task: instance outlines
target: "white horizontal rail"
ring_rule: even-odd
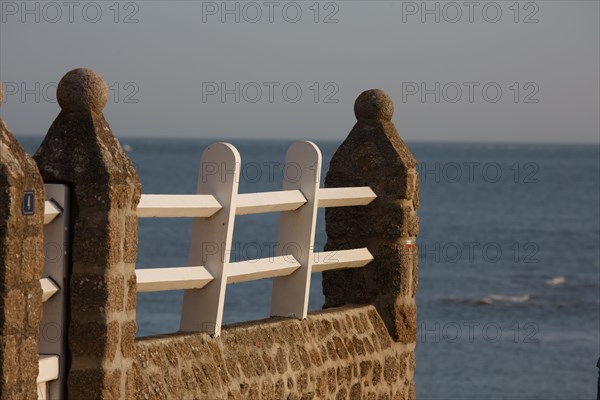
[[[306,199],[303,195],[300,190],[287,190],[283,191],[265,192],[245,194],[239,194],[237,197],[236,215],[241,215],[263,213],[287,211],[295,210],[306,203]]]
[[[366,186],[367,187],[354,187],[332,188],[320,188],[318,195],[318,208],[334,207],[369,205],[377,196],[370,187]]]
[[[286,256],[282,256],[244,261],[229,264],[228,268],[227,283],[230,284],[243,282],[289,275],[298,269],[302,265],[291,255]]]
[[[143,194],[137,209],[139,218],[153,218],[210,217],[222,208],[213,195],[165,195]],[[241,215],[288,211],[296,210],[306,203],[306,199],[300,190],[286,190],[280,191],[238,194],[237,199],[236,215]],[[318,208],[368,205],[378,196],[368,187],[348,187],[346,188],[320,188],[318,194]],[[46,202],[46,216],[51,220],[60,214],[60,210],[50,202]]]
[[[136,269],[137,287],[137,292],[149,292],[173,290],[196,289],[202,288],[213,280],[213,276],[203,266],[192,266],[188,267],[176,267]],[[228,265],[227,270],[227,283],[230,284],[291,275],[300,267],[300,263],[291,255],[282,256],[236,262]],[[357,249],[332,251],[315,253],[314,257],[315,261],[312,266],[312,272],[321,272],[335,269],[356,268],[362,267],[371,261],[373,257],[366,247]]]
[[[209,217],[213,215],[222,208],[220,204],[213,195],[165,195],[143,194],[137,207],[138,217],[143,218],[159,217],[163,218],[170,217]]]
[[[45,201],[44,208],[44,225],[48,224],[51,222],[62,213],[62,211],[57,205],[50,201]]]
[[[37,383],[40,383],[52,381],[58,379],[59,375],[59,357],[56,355],[47,355],[41,354],[39,357],[39,370],[37,379]]]
[[[372,261],[373,257],[367,248],[358,248],[360,249],[342,250],[314,253],[315,261],[312,266],[312,272],[321,272],[335,269],[356,268],[362,267]]]
[[[136,269],[137,287],[137,292],[148,292],[172,290],[191,289],[198,289],[203,287],[214,279],[205,267],[201,266],[190,266],[186,267],[152,268],[140,269]]]
[[[43,292],[42,295],[42,302],[46,302],[48,300],[61,289],[59,287],[52,279],[48,278],[43,278],[41,279],[40,280],[40,284]]]

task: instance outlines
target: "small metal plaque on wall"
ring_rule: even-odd
[[[23,202],[23,214],[26,215],[31,215],[35,213],[35,192],[32,190],[26,190],[28,191],[24,191]]]

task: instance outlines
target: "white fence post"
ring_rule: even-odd
[[[306,204],[296,210],[281,213],[279,226],[277,255],[283,256],[291,254],[301,263],[300,268],[290,275],[274,278],[271,308],[271,316],[293,317],[303,319],[307,317],[308,301],[312,268],[318,203],[318,196],[322,157],[319,149],[314,143],[307,141],[293,143],[288,150],[285,163],[283,190],[299,189],[307,200]]]
[[[240,163],[240,155],[235,147],[226,143],[217,143],[210,146],[203,152],[198,179],[197,194],[212,194],[223,208],[210,218],[194,218],[190,245],[189,260],[189,266],[204,266],[215,279],[202,289],[191,289],[185,290],[180,326],[180,331],[203,331],[215,336],[220,336],[227,279],[227,266],[229,262],[236,210],[236,197],[238,192]]]
[[[69,192],[66,185],[58,184],[45,184],[46,203],[45,212],[44,241],[45,264],[41,282],[43,290],[43,313],[40,325],[39,343],[40,363],[40,374],[38,381],[41,388],[38,392],[40,398],[58,399],[64,397],[66,370],[66,348],[67,268],[69,200]],[[50,377],[57,380],[46,382],[44,376]],[[57,368],[59,374],[54,374],[53,368]]]

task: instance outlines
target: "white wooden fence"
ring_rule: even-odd
[[[241,158],[235,146],[225,143],[212,144],[203,153],[200,165],[196,195],[143,195],[137,209],[139,217],[192,217],[193,221],[188,266],[160,268],[136,269],[138,292],[173,290],[185,290],[180,326],[181,331],[203,331],[215,336],[220,334],[226,288],[228,284],[273,277],[271,315],[305,319],[307,314],[311,273],[343,268],[355,268],[365,266],[373,257],[366,248],[315,253],[313,249],[318,208],[367,205],[377,197],[369,187],[336,188],[320,188],[321,152],[313,142],[303,141],[292,144],[288,150],[284,168],[284,183],[281,191],[243,194],[238,194]],[[276,253],[275,257],[235,262],[230,262],[235,215],[281,212]]]
[[[39,336],[39,371],[37,380],[38,388],[38,399],[54,399],[63,398],[65,379],[66,351],[66,323],[65,319],[66,311],[66,298],[67,260],[68,216],[68,186],[57,184],[45,184],[45,191],[46,198],[44,213],[44,244],[45,262],[43,276],[40,280],[42,291],[43,310]]]

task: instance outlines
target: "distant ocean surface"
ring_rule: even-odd
[[[600,353],[600,218],[599,145],[407,143],[419,162],[421,180],[419,288],[417,298],[419,330],[418,334],[416,382],[418,399],[595,399],[598,370],[595,366]],[[145,194],[195,193],[200,155],[210,140],[161,139],[125,139],[121,139],[140,176]],[[185,266],[191,229],[191,220],[140,219],[138,267]],[[243,164],[240,192],[281,190],[281,168],[289,142],[230,140],[241,152]],[[235,228],[233,260],[269,256],[269,243],[277,241],[277,214],[238,216]],[[138,336],[177,331],[183,293],[138,294]],[[272,283],[267,280],[228,286],[224,316],[227,323],[268,317]],[[322,305],[321,274],[313,274],[309,309],[318,310]],[[323,154],[324,174],[339,143],[316,141]],[[317,252],[325,245],[324,215],[321,209],[316,241]],[[33,154],[42,138],[20,137],[27,151]]]

